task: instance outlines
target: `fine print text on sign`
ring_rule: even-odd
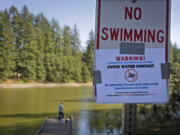
[[[98,77],[101,81],[94,82],[95,88],[96,89],[97,103],[164,103],[168,101],[168,75],[166,75],[168,68],[162,68],[164,67],[168,67],[169,59],[169,35],[170,27],[169,29],[170,19],[170,8],[171,0],[140,0],[136,2],[132,2],[131,0],[97,0],[96,17],[96,35],[95,58],[95,71],[98,72]]]

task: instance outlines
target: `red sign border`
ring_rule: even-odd
[[[170,8],[171,0],[166,0],[166,39],[165,43],[166,41],[165,50],[165,60],[167,64],[169,62],[168,57],[169,49],[168,44],[169,46],[169,37],[170,39],[169,32],[169,27],[170,23],[169,22],[170,14],[169,10]],[[100,47],[100,30],[101,16],[101,0],[98,0],[98,15],[97,20],[98,18],[97,25],[97,36],[96,47],[97,51]]]

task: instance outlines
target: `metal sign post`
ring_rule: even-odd
[[[137,104],[126,104],[124,105],[123,120],[123,135],[136,135],[136,130],[137,114]]]

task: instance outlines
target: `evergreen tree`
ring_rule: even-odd
[[[81,47],[81,43],[79,35],[79,32],[76,24],[75,23],[73,30],[73,43],[72,41],[73,55],[74,61],[75,63],[74,70],[72,78],[72,80],[75,80],[77,82],[82,82],[82,74],[83,64],[82,59],[83,55],[82,57]]]
[[[13,30],[11,26],[10,17],[7,11],[3,12],[0,12],[0,79],[5,79],[5,80],[13,77],[14,75],[15,64],[14,60],[15,56],[15,47],[14,43]]]
[[[172,46],[171,47],[171,57],[170,55],[171,59],[171,64],[172,62],[171,67],[171,74],[173,74],[177,76],[177,78],[180,78],[180,72],[178,72],[180,68],[180,63],[179,65],[180,61],[180,50],[178,49],[176,44]]]
[[[17,66],[18,70],[21,75],[22,78],[26,80],[35,80],[36,78],[36,58],[37,46],[36,34],[32,23],[33,19],[33,17],[28,10],[27,7],[23,7],[21,15],[21,20],[19,21],[23,24],[19,26],[21,27],[20,28],[21,32],[19,36],[17,37],[21,39],[20,45],[19,43],[17,50],[19,52],[18,57],[18,61],[19,59]]]
[[[89,36],[89,40],[87,42],[87,46],[86,50],[84,54],[84,58],[83,59],[90,73],[92,79],[93,66],[94,60],[94,41],[95,43],[94,35],[93,31],[90,31]]]
[[[36,70],[35,68],[36,76],[36,80],[42,82],[46,81],[45,80],[46,75],[46,71],[44,66],[43,59],[44,55],[43,54],[43,38],[41,29],[40,29],[37,27],[35,27],[36,39],[35,39],[37,43],[37,49],[38,51],[36,53]]]
[[[73,39],[72,43],[74,44],[72,44],[73,50],[73,55],[75,55],[79,53],[81,48],[81,42],[79,36],[79,32],[76,24],[75,23],[73,30]]]
[[[48,81],[53,82],[55,77],[57,76],[55,75],[57,75],[55,71],[56,71],[56,57],[54,49],[55,45],[55,43],[53,39],[53,32],[51,27],[49,23],[46,19],[45,17],[43,21],[43,25],[44,41],[44,53],[43,51],[44,55],[44,64],[46,71],[46,81]]]
[[[89,82],[92,78],[91,79],[91,74],[86,64],[83,64],[82,71],[82,82],[84,83]]]
[[[71,30],[69,26],[64,26],[62,36],[62,51],[63,53],[61,58],[62,62],[62,66],[63,65],[61,70],[60,73],[61,78],[61,82],[67,82],[71,81],[72,75],[71,67],[72,57],[72,34]]]
[[[48,77],[47,76],[47,68],[45,67],[46,63],[45,58],[46,54],[45,56],[45,41],[46,29],[47,25],[49,27],[47,19],[46,19],[42,13],[40,14],[38,14],[34,19],[34,25],[37,36],[36,37],[37,43],[37,47],[38,51],[36,55],[36,65],[37,63],[36,70],[36,77],[38,81],[46,82]]]
[[[63,35],[63,55],[66,56],[67,55],[68,56],[72,56],[73,49],[72,45],[73,39],[71,28],[68,26],[64,26],[63,33],[62,37]]]
[[[54,18],[51,23],[52,27],[51,25],[53,32],[53,39],[55,43],[55,49],[54,47],[55,51],[55,52],[57,55],[60,54],[62,55],[62,31],[58,23]]]
[[[21,25],[24,23],[21,20],[20,14],[19,13],[16,7],[12,6],[9,10],[9,14],[10,18],[11,26],[13,30],[13,37],[15,41],[14,40],[15,46],[15,76],[16,78],[20,78],[21,76],[20,65],[21,61],[19,56],[20,52],[19,50],[21,47],[22,39],[22,35],[21,37],[23,30],[22,32]]]
[[[170,74],[171,72],[170,78],[171,76],[170,81],[170,97],[169,108],[170,108],[169,110],[173,111],[176,115],[176,108],[179,107],[180,101],[180,86],[179,88],[180,80],[180,71],[179,73],[180,65],[180,49],[178,49],[176,44],[171,46],[171,59]]]
[[[62,47],[62,31],[58,23],[54,18],[51,23],[51,25],[53,32],[54,49],[55,57],[55,71],[54,82],[60,82],[61,80],[61,71],[63,66],[62,59],[63,54]]]

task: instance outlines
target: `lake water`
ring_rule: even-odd
[[[35,135],[37,131],[40,127],[44,119],[48,116],[57,116],[57,110],[58,104],[62,101],[64,102],[65,116],[74,116],[73,127],[74,131],[73,135],[108,135],[112,134],[119,135],[121,131],[121,105],[115,104],[104,105],[100,105],[95,103],[92,95],[92,87],[62,87],[60,88],[38,88],[16,89],[1,89],[0,92],[0,135]]]

